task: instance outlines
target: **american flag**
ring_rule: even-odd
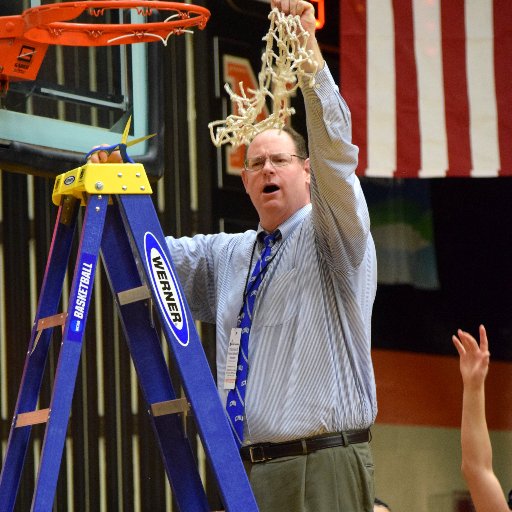
[[[353,140],[360,148],[359,174],[374,177],[495,177],[512,175],[512,0],[340,0],[341,90],[352,112]]]

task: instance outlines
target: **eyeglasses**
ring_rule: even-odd
[[[258,172],[262,170],[268,158],[270,162],[274,168],[283,167],[291,164],[293,156],[303,160],[307,158],[296,154],[282,153],[274,153],[267,156],[259,156],[252,158],[247,159],[245,163],[245,170],[252,173]]]

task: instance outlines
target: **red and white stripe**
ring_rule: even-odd
[[[358,174],[375,177],[491,177],[512,175],[512,0],[340,0],[341,90],[352,112],[354,143],[361,147]]]

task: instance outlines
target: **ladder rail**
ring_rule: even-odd
[[[203,446],[212,466],[220,493],[227,510],[250,512],[258,510],[254,497],[214,380],[181,287],[157,216],[149,196],[119,195],[118,200],[127,231],[132,235],[132,244],[144,269],[146,280],[150,284],[156,307],[166,339],[176,362],[186,394],[191,404]],[[167,304],[167,311],[155,278],[161,272],[171,275],[166,278],[165,288],[174,288],[174,302]],[[173,324],[173,314],[182,317],[177,326]],[[144,216],[139,215],[142,209]]]
[[[66,321],[54,381],[49,416],[46,426],[44,439],[41,451],[41,456],[32,505],[32,512],[48,511],[52,509],[69,419],[81,353],[87,317],[92,296],[92,292],[109,197],[108,195],[90,195],[87,203],[69,300],[69,313]]]
[[[158,442],[166,472],[180,510],[209,511],[208,501],[189,442],[184,431],[178,415],[174,414],[154,415],[151,410],[151,404],[173,401],[177,398],[171,381],[167,364],[162,350],[160,337],[151,319],[151,303],[142,300],[122,305],[116,300],[126,341],[137,373],[140,387],[148,408],[147,413]],[[115,297],[122,291],[140,288],[142,284],[132,250],[117,207],[110,206],[104,229],[101,253],[110,286]]]
[[[79,207],[79,202],[73,199],[62,202],[57,214],[51,245],[43,279],[35,318],[30,339],[10,432],[0,475],[0,501],[3,510],[10,511],[14,509],[15,503],[32,428],[28,425],[23,427],[15,427],[18,415],[34,410],[37,404],[40,391],[52,333],[52,329],[44,329],[38,337],[38,320],[55,314],[60,303],[61,293],[66,272],[77,222]],[[34,350],[36,338],[37,344]]]

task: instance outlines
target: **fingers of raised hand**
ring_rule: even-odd
[[[472,335],[460,329],[457,332],[457,336],[453,335],[452,340],[460,356],[472,357],[475,356],[479,359],[488,363],[490,356],[485,328],[481,325],[479,329],[480,339],[480,345]]]
[[[479,328],[480,345],[480,349],[484,351],[488,351],[488,340],[485,327],[482,325],[480,325]]]
[[[285,14],[297,15],[301,16],[304,12],[311,4],[308,2],[301,0],[271,0],[271,8],[277,8]]]
[[[459,355],[463,355],[465,353],[465,349],[458,337],[454,335],[452,335],[452,341],[459,354]]]
[[[458,329],[457,334],[460,341],[463,346],[464,346],[465,350],[478,350],[479,346],[476,340],[472,335],[467,332],[460,329]]]

